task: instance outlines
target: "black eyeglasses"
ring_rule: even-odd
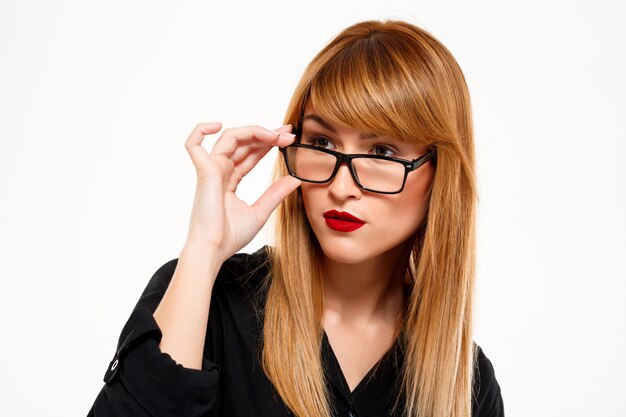
[[[401,192],[405,185],[408,174],[430,160],[434,160],[433,149],[413,161],[399,158],[362,154],[347,154],[310,145],[296,143],[285,147],[279,148],[284,158],[288,170],[291,175],[303,181],[314,183],[325,183],[331,181],[336,174],[341,164],[347,164],[355,183],[362,189],[367,191],[385,194],[396,194]]]

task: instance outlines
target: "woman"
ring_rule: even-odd
[[[208,154],[201,145],[204,136],[219,132],[221,123],[198,124],[185,143],[199,177],[187,241],[179,256],[156,271],[122,332],[118,348],[105,376],[105,384],[89,415],[360,416],[503,416],[502,398],[491,364],[471,337],[474,265],[475,180],[473,135],[468,92],[462,72],[448,50],[429,33],[408,23],[367,21],[346,28],[315,57],[306,70],[287,109],[286,125],[273,131],[256,126],[226,129]],[[237,184],[274,145],[280,147],[276,182],[251,206],[235,197]],[[249,243],[278,205],[276,244],[250,255],[234,254]]]

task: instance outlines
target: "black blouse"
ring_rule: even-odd
[[[275,417],[292,416],[261,367],[262,318],[258,312],[264,299],[263,280],[267,273],[267,251],[265,247],[252,254],[236,254],[224,263],[217,277],[212,294],[202,366],[201,370],[187,369],[158,349],[162,334],[153,316],[174,272],[178,259],[167,262],[154,273],[121,333],[116,352],[104,376],[105,384],[87,415],[92,417],[159,416],[270,416]],[[327,337],[324,332],[321,350],[335,416],[362,417],[389,416],[398,388],[403,353],[397,341],[351,393]],[[492,364],[476,344],[478,352],[472,402],[473,417],[504,416],[503,402]]]

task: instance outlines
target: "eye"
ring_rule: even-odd
[[[397,157],[397,153],[394,149],[387,145],[377,144],[379,145],[374,145],[371,150],[371,153],[376,156],[393,157]]]
[[[323,136],[312,136],[307,138],[303,138],[302,142],[317,147],[324,149],[333,149],[334,147],[334,143],[329,139]]]

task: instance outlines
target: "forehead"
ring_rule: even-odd
[[[374,133],[366,132],[362,132],[344,123],[333,120],[325,119],[321,120],[322,124],[314,118],[308,118],[303,121],[303,125],[311,123],[315,123],[322,126],[325,129],[329,129],[336,133],[355,131],[358,132],[361,139],[378,140],[391,143],[407,153],[411,153],[418,152],[414,155],[420,155],[427,152],[429,148],[427,146],[409,142],[403,141],[395,137],[386,135],[378,135]],[[313,104],[308,100],[304,108],[302,117],[309,115],[314,115],[319,116]]]
[[[302,118],[302,124],[314,122],[329,130],[334,131],[337,129],[340,130],[359,130],[345,123],[332,119],[326,117],[322,117],[316,110],[310,99],[305,106],[303,111]],[[373,133],[367,132],[361,132],[361,137],[376,137],[377,135]],[[306,117],[311,116],[313,117]]]

